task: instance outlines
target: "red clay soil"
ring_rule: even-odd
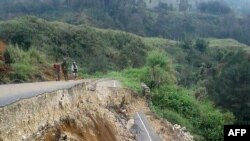
[[[4,44],[5,43],[0,40],[0,60],[3,60],[3,56],[2,55],[6,48],[6,45]]]
[[[7,74],[7,71],[8,73],[11,69],[10,66],[6,65],[2,64],[4,65],[0,65],[0,75],[3,74]],[[3,55],[3,51],[4,52],[6,48],[6,44],[2,41],[0,39],[0,60],[4,61]]]
[[[0,53],[3,53],[6,48],[6,44],[0,40]]]

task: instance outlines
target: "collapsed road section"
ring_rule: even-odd
[[[0,107],[0,141],[67,141],[65,140],[75,141],[143,141],[141,139],[157,141],[161,139],[165,141],[174,139],[178,141],[186,140],[180,136],[176,131],[172,130],[172,125],[168,124],[154,115],[150,110],[145,100],[130,90],[122,87],[119,81],[115,80],[103,79],[105,80],[86,80],[63,82],[48,82],[29,84],[16,84],[15,87],[19,89],[17,90],[0,87],[1,93],[2,107]],[[137,133],[130,132],[134,129],[134,127],[140,128]],[[9,97],[14,98],[16,99],[9,99]],[[141,111],[140,114],[136,112]]]
[[[139,141],[161,141],[160,137],[156,134],[149,124],[146,118],[144,113],[140,112],[137,112],[135,116],[135,124],[133,130],[132,128],[132,132],[136,135],[136,140]]]

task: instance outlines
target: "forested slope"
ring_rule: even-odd
[[[171,6],[162,4],[152,9],[148,7],[144,0],[137,0],[139,1],[129,0],[124,1],[116,0],[39,0],[41,1],[33,0],[21,0],[23,1],[15,0],[11,1],[3,0],[0,3],[0,16],[1,20],[10,19],[14,17],[25,15],[33,15],[50,20],[56,20],[73,24],[84,24],[104,28],[112,28],[134,33],[145,36],[158,36],[177,40],[181,40],[187,37],[205,37],[228,38],[233,38],[243,43],[250,44],[249,34],[250,30],[249,26],[250,22],[249,16],[246,15],[240,16],[230,9],[230,7],[219,3],[206,3],[198,10],[193,10],[189,11],[188,8],[189,4],[184,3],[183,10],[179,10],[171,7]],[[225,9],[223,13],[220,9]]]

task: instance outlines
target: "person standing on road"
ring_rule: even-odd
[[[60,76],[61,66],[58,62],[58,59],[54,60],[56,61],[53,66],[54,68],[55,75],[56,81],[60,81]]]
[[[66,59],[67,58],[64,58],[63,63],[61,65],[63,74],[66,81],[68,80],[68,65]]]
[[[78,71],[78,65],[77,67],[76,62],[73,62],[72,66],[71,67],[72,72],[74,79],[75,80],[76,80]]]

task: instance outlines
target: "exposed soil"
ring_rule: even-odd
[[[61,117],[59,121],[56,121],[52,124],[47,124],[40,127],[39,131],[35,133],[29,138],[26,140],[47,141],[62,141],[66,140],[75,141],[134,141],[134,137],[126,127],[127,118],[119,114],[119,106],[123,95],[129,95],[126,90],[120,89],[122,90],[115,91],[109,88],[98,88],[94,91],[87,91],[87,94],[84,94],[83,99],[79,101],[76,105],[76,109],[67,114],[67,116]],[[111,101],[115,101],[118,103],[110,103],[109,97],[115,98]],[[62,107],[64,107],[62,102]]]
[[[0,65],[0,85],[2,82],[3,84],[2,79],[4,76],[4,75],[8,74],[11,70],[11,67],[9,65],[1,64]],[[6,44],[0,40],[0,61],[4,61],[3,52],[4,52],[6,48]],[[0,140],[1,141],[1,137]]]
[[[149,108],[144,98],[139,96],[130,90],[122,88],[112,88],[114,81],[105,81],[98,85],[97,82],[81,86],[66,90],[63,90],[20,101],[1,110],[0,107],[0,115],[2,112],[2,117],[0,116],[0,141],[1,141],[1,137],[6,141],[14,141],[18,140],[27,141],[94,141],[135,141],[135,136],[130,131],[130,129],[133,125],[133,120],[136,112],[140,111],[144,112],[151,126],[162,139],[164,141],[189,141],[181,130],[175,130],[172,124],[157,117]],[[12,119],[10,115],[15,115]],[[15,129],[10,127],[15,126]],[[8,119],[7,121],[3,119]]]
[[[0,40],[0,54],[4,52],[6,48],[6,44]]]
[[[83,129],[79,124],[76,123],[75,119],[67,119],[69,118],[64,119],[58,124],[54,127],[48,128],[46,132],[40,137],[37,138],[36,141],[42,141],[40,140],[49,141],[57,141],[61,139],[62,140],[79,141],[117,141],[115,134],[115,132],[111,124],[106,120],[104,120],[99,117],[96,118],[90,117],[92,123],[88,123]],[[93,123],[93,125],[90,124]]]

